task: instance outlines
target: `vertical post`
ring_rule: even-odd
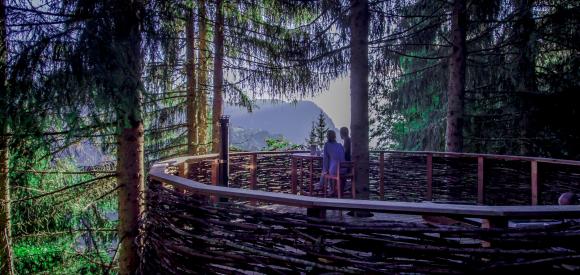
[[[300,184],[300,191],[301,195],[304,195],[305,186],[304,181],[304,161],[301,157],[299,166],[300,172],[300,176],[299,180]]]
[[[178,176],[185,178],[188,178],[188,166],[187,162],[184,161],[184,162],[178,164]],[[186,193],[185,189],[179,187],[175,187],[175,190],[180,193]]]
[[[250,188],[251,190],[255,190],[256,189],[257,179],[257,154],[254,153],[250,155]]]
[[[295,157],[291,156],[291,178],[292,190],[292,194],[296,194],[297,192],[297,160]]]
[[[219,160],[217,159],[216,159],[212,161],[211,168],[211,184],[215,186],[217,186],[218,182],[218,164]]]
[[[189,167],[188,163],[184,161],[185,162],[181,162],[183,163],[178,164],[178,176],[185,178],[188,178],[189,174],[188,171]]]
[[[228,186],[229,174],[228,168],[229,150],[228,146],[229,146],[228,136],[229,116],[221,116],[219,121],[220,127],[220,149],[219,153],[218,184],[221,186]]]
[[[310,160],[309,167],[310,177],[309,188],[310,196],[314,195],[313,194],[313,188],[314,180],[313,173],[314,171],[313,166],[314,158],[311,158]]]
[[[384,198],[384,152],[382,152],[380,153],[379,162],[379,187],[380,199],[383,200]]]
[[[427,188],[426,199],[427,201],[431,201],[432,199],[432,188],[433,190],[432,183],[432,175],[433,171],[432,162],[433,157],[431,153],[430,153],[428,154],[427,155]]]
[[[212,161],[211,168],[211,183],[213,186],[217,186],[218,185],[218,181],[219,159],[216,159]],[[217,199],[215,195],[210,195],[210,201],[214,203],[218,202],[217,201]]]
[[[255,190],[256,189],[257,181],[257,155],[258,154],[254,153],[250,155],[250,188],[251,190]],[[251,205],[256,205],[256,201],[254,200],[250,200]]]
[[[485,197],[484,196],[484,159],[481,155],[478,158],[478,168],[477,189],[477,203],[480,204],[484,204]]]
[[[538,178],[538,164],[536,160],[532,160],[534,161],[531,161],[531,201],[532,205],[537,205],[539,201],[538,198],[539,193]]]

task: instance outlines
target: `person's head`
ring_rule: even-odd
[[[558,200],[558,204],[561,205],[574,205],[578,204],[578,196],[573,192],[568,192],[561,194],[561,195]]]
[[[335,131],[331,130],[328,130],[326,135],[328,143],[329,142],[336,142],[336,135]]]
[[[347,127],[341,127],[340,130],[340,135],[342,139],[344,139],[348,137],[349,137],[349,131]]]

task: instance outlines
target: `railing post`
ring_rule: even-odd
[[[184,161],[183,163],[178,164],[178,176],[185,178],[188,178],[189,174],[189,167],[188,163]]]
[[[484,196],[484,158],[480,156],[480,157],[476,158],[478,159],[478,167],[477,190],[477,203],[480,204],[484,204],[485,197]]]
[[[216,159],[212,161],[211,166],[211,185],[216,186],[218,185],[218,172],[219,168],[218,163],[219,165],[219,159]],[[217,201],[217,197],[214,195],[210,195],[209,198],[212,203],[216,203]]]
[[[313,194],[314,176],[313,177],[314,170],[313,166],[314,166],[314,158],[310,159],[309,168],[310,175],[309,176],[309,188],[310,196],[314,195]]]
[[[379,162],[379,189],[380,199],[383,200],[384,198],[384,152],[382,152],[380,153]]]
[[[432,180],[433,172],[433,167],[432,163],[433,159],[433,155],[430,153],[428,154],[427,155],[427,187],[426,200],[428,201],[432,201],[433,189],[432,183],[433,179]]]
[[[249,186],[251,190],[255,190],[256,189],[257,181],[257,155],[258,154],[254,153],[250,155],[250,186]],[[250,200],[251,205],[256,205],[256,201],[254,200]]]
[[[536,160],[532,160],[531,163],[531,201],[532,205],[538,205],[539,200],[538,199],[539,192],[538,179],[538,164]]]
[[[178,164],[178,176],[185,178],[188,178],[188,168],[189,168],[188,164],[184,161],[184,162]],[[175,187],[175,190],[180,193],[186,193],[185,189],[179,187]]]
[[[291,174],[292,194],[296,194],[297,192],[297,160],[295,157],[291,157]]]
[[[218,182],[218,167],[219,159],[216,159],[212,161],[211,168],[211,184],[215,186],[217,186]]]
[[[229,116],[222,116],[219,121],[220,131],[220,149],[219,154],[218,185],[227,187],[229,185],[228,181],[229,181],[229,138],[229,128],[228,130],[229,122]]]
[[[257,155],[258,154],[254,153],[250,155],[250,188],[251,190],[255,190],[256,189],[257,181]]]

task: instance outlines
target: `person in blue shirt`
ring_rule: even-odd
[[[339,168],[340,162],[345,162],[345,153],[344,149],[342,145],[336,141],[336,134],[334,130],[329,130],[326,135],[327,141],[324,146],[323,153],[323,160],[322,173],[321,178],[316,190],[321,190],[323,186],[324,182],[324,174],[336,175]],[[330,190],[331,194],[335,193],[334,184],[330,184]]]

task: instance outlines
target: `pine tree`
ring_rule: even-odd
[[[4,116],[0,118],[0,273],[5,274],[14,274],[12,247],[11,209],[9,170],[9,138],[8,134],[9,126],[9,118]],[[7,45],[6,22],[6,9],[5,0],[1,0],[0,3],[0,107],[4,112],[8,111],[9,100],[7,82],[8,50]]]
[[[463,152],[463,136],[464,114],[464,101],[467,55],[466,37],[468,22],[467,7],[466,0],[454,0],[453,5],[451,18],[452,48],[452,52],[449,58],[449,84],[447,99],[447,117],[446,140],[446,151],[459,152]]]
[[[215,50],[214,59],[213,84],[213,94],[212,117],[212,152],[215,153],[219,152],[220,144],[220,132],[219,121],[223,111],[223,95],[224,73],[223,65],[224,61],[224,0],[216,0],[214,34],[214,52]]]
[[[326,117],[324,113],[320,112],[316,120],[312,122],[312,126],[310,131],[309,136],[306,140],[307,144],[309,145],[313,145],[322,146],[325,144],[326,140],[326,134],[329,129],[326,122]]]
[[[369,5],[367,0],[351,0],[350,27],[350,31],[351,35],[350,40],[350,71],[351,75],[350,84],[351,106],[351,129],[352,133],[351,142],[351,147],[352,161],[357,162],[354,182],[356,182],[356,198],[369,199],[369,107],[369,84],[368,80],[369,76],[369,22],[370,18],[369,9]]]

